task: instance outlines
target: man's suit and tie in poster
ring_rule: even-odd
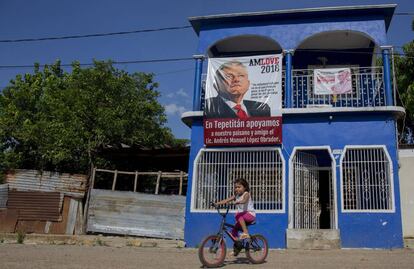
[[[208,64],[207,80],[205,90],[204,123],[204,143],[208,146],[266,145],[282,143],[281,130],[282,120],[281,116],[282,100],[282,55],[262,55],[256,56],[229,58],[210,58]]]

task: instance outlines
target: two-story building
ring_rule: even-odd
[[[199,38],[196,60],[193,106],[193,111],[183,113],[182,119],[191,129],[191,145],[186,209],[185,240],[188,246],[194,247],[208,234],[214,233],[218,227],[219,216],[208,204],[232,194],[233,182],[236,177],[244,177],[249,181],[257,217],[257,224],[248,228],[253,232],[259,232],[266,236],[272,248],[301,247],[322,240],[342,248],[399,248],[403,246],[398,172],[398,148],[396,122],[405,112],[403,108],[396,105],[392,68],[392,49],[386,36],[396,5],[374,5],[299,9],[192,17],[190,21]],[[279,107],[269,109],[279,111],[280,124],[278,138],[266,143],[223,144],[206,142],[205,116],[206,80],[205,72],[213,59],[241,59],[276,54],[282,61],[280,88],[282,92],[276,94],[281,101]],[[227,141],[235,134],[222,132],[221,141]],[[343,88],[335,92],[334,88],[335,82]],[[263,84],[256,83],[256,88]]]

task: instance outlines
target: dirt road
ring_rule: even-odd
[[[118,248],[99,246],[77,246],[1,244],[0,249],[0,268],[4,269],[9,268],[17,269],[38,268],[46,269],[51,268],[59,268],[63,269],[72,268],[96,269],[115,268],[201,268],[195,249],[162,248],[128,247]],[[272,250],[265,264],[255,266],[248,264],[242,253],[239,258],[228,257],[223,268],[322,268],[333,268],[337,269],[348,268],[414,268],[414,250],[404,249],[400,250],[315,250],[311,251],[299,250]]]

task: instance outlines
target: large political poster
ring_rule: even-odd
[[[282,54],[276,55],[264,55],[243,57],[221,58],[209,58],[205,92],[204,119],[204,141],[206,146],[225,146],[278,144],[282,142],[281,132],[282,124],[281,110],[282,106]]]

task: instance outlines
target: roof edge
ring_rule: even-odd
[[[330,11],[351,10],[374,9],[374,8],[378,9],[387,8],[396,8],[398,4],[380,4],[378,5],[368,5],[346,6],[334,6],[311,8],[292,9],[278,10],[268,11],[246,12],[221,14],[201,16],[188,17],[189,22],[196,20],[205,19],[225,18],[232,17],[255,16],[263,15],[284,14],[302,13],[319,12]]]
[[[341,11],[356,11],[380,9],[393,9],[388,20],[387,25],[389,23],[396,7],[397,7],[397,4],[380,4],[378,5],[367,5],[345,6],[334,6],[310,8],[292,9],[278,10],[268,11],[246,12],[237,13],[217,14],[213,15],[199,16],[189,17],[188,19],[196,32],[198,34],[200,30],[201,21],[211,20],[221,20],[226,21],[238,18],[250,18],[258,16],[278,16],[285,15],[285,16],[297,14],[314,13],[319,13]]]

